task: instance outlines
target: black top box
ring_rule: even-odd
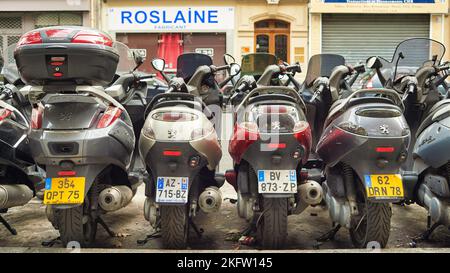
[[[119,60],[119,53],[114,49],[112,37],[105,33],[91,28],[63,26],[36,29],[26,33],[21,37],[14,52],[14,56],[22,81],[31,85],[74,84],[78,84],[99,85],[104,86],[108,84],[112,81],[116,71]]]

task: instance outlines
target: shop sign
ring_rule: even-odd
[[[129,49],[133,52],[134,52],[139,55],[143,58],[145,59],[147,56],[147,49]]]
[[[212,48],[196,48],[195,51],[195,53],[204,54],[209,56],[212,57],[214,56],[214,49]]]
[[[185,31],[222,30],[229,30],[234,29],[234,7],[122,7],[116,7],[108,9],[108,18],[109,30],[114,31],[125,31],[129,32],[138,31],[151,31],[158,32],[177,31],[181,32]]]

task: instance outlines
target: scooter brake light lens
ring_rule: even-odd
[[[71,42],[74,43],[96,44],[108,46],[112,47],[113,43],[112,39],[106,35],[99,32],[89,31],[80,31],[72,38]]]
[[[175,122],[190,121],[197,120],[198,118],[199,117],[195,114],[187,112],[159,112],[154,114],[153,113],[152,118],[155,120],[169,122]]]
[[[31,128],[34,129],[40,129],[42,126],[42,121],[43,111],[44,109],[42,105],[41,104],[36,107],[32,109],[31,120]]]
[[[0,121],[2,121],[9,117],[10,116],[12,112],[10,110],[6,109],[0,109]]]
[[[24,45],[33,44],[39,44],[43,42],[41,35],[39,31],[30,31],[21,36],[21,37],[17,44],[17,47]]]
[[[76,171],[60,171],[56,174],[58,174],[58,176],[66,177],[70,176],[74,176],[76,175]]]
[[[177,157],[181,156],[182,152],[181,154],[181,151],[168,150],[164,150],[166,151],[163,151],[163,155],[166,156],[170,156]]]
[[[381,153],[391,153],[395,151],[395,148],[393,147],[376,147],[376,152]]]
[[[109,126],[120,117],[123,111],[119,108],[110,106],[104,113],[97,125],[97,129],[105,128]]]
[[[286,143],[269,143],[267,144],[261,144],[262,148],[262,149],[266,150],[270,150],[283,149],[287,147]]]
[[[265,113],[272,113],[276,114],[287,113],[287,108],[286,106],[272,105],[267,105],[265,106],[259,106],[262,108],[262,112]]]

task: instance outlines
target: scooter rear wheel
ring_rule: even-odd
[[[87,204],[84,204],[73,208],[65,209],[55,209],[54,213],[58,225],[58,229],[60,233],[60,238],[64,246],[66,246],[71,242],[78,242],[81,247],[89,247],[94,241],[96,236],[97,226],[97,222],[89,215],[85,213],[84,208]]]
[[[358,248],[364,248],[371,247],[375,248],[379,247],[383,248],[387,245],[390,233],[391,219],[392,213],[390,203],[375,203],[367,200],[364,189],[359,189],[358,195],[359,199],[358,207],[361,217],[354,218],[350,230],[350,235],[353,245]]]
[[[287,236],[287,232],[288,202],[287,198],[267,198],[261,197],[262,211],[263,211],[262,215],[255,214],[255,217],[259,217],[257,224],[257,240],[263,249],[278,249],[283,248],[286,241]]]
[[[161,234],[164,248],[169,249],[182,249],[186,248],[188,244],[189,226],[189,214],[187,205],[164,205],[160,207],[161,219]]]

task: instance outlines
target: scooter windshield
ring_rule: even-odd
[[[119,75],[126,73],[128,73],[132,71],[136,65],[133,51],[126,45],[120,42],[114,42],[113,46],[117,51],[119,55],[119,60],[116,71],[116,74]]]
[[[21,79],[20,78],[20,74],[19,76],[18,70],[14,57],[14,51],[16,47],[16,44],[12,44],[7,47],[2,53],[3,62],[3,66],[1,69],[1,73],[4,77],[8,83],[15,84],[17,80]]]
[[[335,54],[318,54],[311,57],[308,64],[307,73],[305,80],[306,86],[311,86],[317,78],[322,77],[330,77],[332,70],[337,66],[341,65],[345,65],[345,59],[343,56]]]
[[[176,76],[183,78],[185,82],[188,82],[189,80],[194,74],[198,67],[205,65],[209,66],[213,64],[212,58],[209,55],[197,53],[187,53],[180,55],[177,59],[177,71]]]
[[[406,67],[413,68],[414,71],[424,65],[440,64],[441,61],[445,52],[445,47],[441,42],[426,38],[413,38],[405,40],[398,44],[391,61],[383,60],[382,58],[382,69],[386,79],[390,79],[394,81],[402,75],[394,75],[396,66],[398,71],[400,67]]]
[[[244,55],[242,58],[241,69],[241,75],[261,76],[265,70],[267,66],[275,64],[277,64],[277,58],[275,55],[267,53],[252,53],[254,54],[250,54]]]

